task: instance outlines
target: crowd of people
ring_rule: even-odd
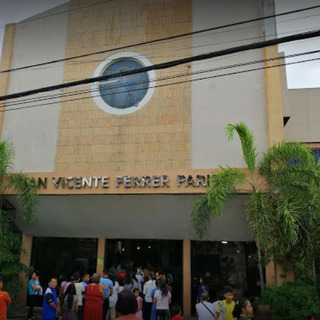
[[[200,301],[196,305],[196,309],[198,320],[250,320],[254,317],[254,320],[272,320],[271,312],[269,306],[265,305],[259,305],[255,311],[252,305],[250,299],[245,297],[241,298],[235,303],[234,298],[233,290],[230,286],[226,286],[223,291],[218,293],[217,299],[214,303],[209,302],[209,296],[208,287],[204,286],[202,281],[199,286],[199,292],[202,291],[200,297]]]
[[[115,320],[184,320],[180,306],[176,304],[171,305],[172,288],[167,282],[164,274],[151,272],[146,276],[140,267],[135,272],[121,271],[117,275],[110,273],[105,269],[102,275],[95,273],[91,276],[87,273],[81,277],[76,271],[70,279],[52,277],[48,283],[48,287],[43,292],[37,273],[33,272],[28,283],[29,305],[28,320],[33,319],[33,309],[38,298],[43,299],[42,320]],[[234,295],[232,287],[226,286],[222,292],[218,293],[216,301],[210,303],[209,288],[200,277],[196,307],[197,320],[272,320],[270,308],[266,305],[259,305],[254,309],[251,298],[242,297],[238,301],[234,301]],[[0,276],[0,320],[5,320],[7,306],[11,300],[7,292],[2,291],[3,282]]]
[[[59,279],[52,277],[48,283],[48,286],[44,292],[39,282],[37,273],[33,272],[28,283],[29,307],[28,320],[33,319],[33,310],[40,296],[43,300],[42,320],[53,320],[57,319],[68,320],[112,320],[126,316],[126,320],[168,320],[170,316],[170,308],[172,293],[172,288],[164,273],[160,272],[156,273],[150,272],[146,275],[142,268],[138,268],[133,272],[126,270],[121,270],[117,275],[105,269],[102,275],[96,273],[91,276],[86,273],[81,279],[79,273],[75,272],[73,276],[68,279],[64,276]],[[181,316],[181,307],[175,306],[174,310],[171,311],[174,316]],[[134,305],[129,308],[130,302],[134,297]]]

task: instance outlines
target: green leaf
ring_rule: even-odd
[[[241,122],[234,125],[230,124],[229,123],[226,129],[226,134],[228,137],[228,141],[233,140],[234,136],[234,130],[238,133],[242,147],[243,157],[250,172],[253,174],[256,164],[256,159],[258,154],[256,153],[256,149],[254,146],[254,137],[252,133],[244,123]]]
[[[238,169],[230,168],[221,168],[221,172],[212,176],[210,182],[210,186],[207,192],[208,201],[211,211],[215,216],[220,217],[222,214],[225,203],[233,196],[237,193],[236,187],[241,184],[246,183],[246,174],[242,171]]]
[[[296,142],[283,142],[274,145],[265,153],[259,165],[259,170],[262,175],[267,175],[274,170],[284,168],[288,166],[288,162],[298,158],[299,162],[296,166],[305,167],[315,167],[315,163],[314,156],[312,152],[309,147],[300,143]]]
[[[273,231],[275,220],[273,211],[274,211],[270,194],[260,191],[251,193],[246,200],[246,210],[249,227],[259,247],[264,251],[268,248],[273,239]]]
[[[193,227],[193,228],[197,235],[201,240],[205,239],[208,223],[209,225],[211,213],[209,208],[207,194],[205,194],[198,197],[193,206],[193,208],[191,214],[191,223]]]
[[[20,205],[23,217],[26,223],[30,223],[34,220],[36,216],[39,199],[37,194],[37,190],[32,180],[23,174],[21,173],[13,173],[7,175],[8,183],[8,187],[14,189],[18,193],[17,197]]]

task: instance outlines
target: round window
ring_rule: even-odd
[[[112,114],[125,114],[135,112],[144,106],[150,99],[153,93],[155,84],[155,73],[153,69],[152,71],[123,76],[100,81],[96,83],[92,86],[92,95],[97,105],[103,110]],[[107,59],[100,64],[94,73],[94,77],[110,75],[142,68],[151,65],[150,61],[146,58],[136,53],[128,52],[126,53],[119,53],[112,56]],[[150,87],[150,81],[152,81],[152,85]]]

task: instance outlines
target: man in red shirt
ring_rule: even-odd
[[[8,293],[4,291],[2,291],[3,285],[3,281],[1,276],[0,278],[0,320],[7,320],[7,305],[11,303],[11,299]]]

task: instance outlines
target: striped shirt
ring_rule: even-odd
[[[169,310],[169,300],[171,296],[169,290],[166,296],[162,296],[162,294],[161,290],[157,290],[155,293],[154,297],[157,299],[156,306],[156,310]]]

